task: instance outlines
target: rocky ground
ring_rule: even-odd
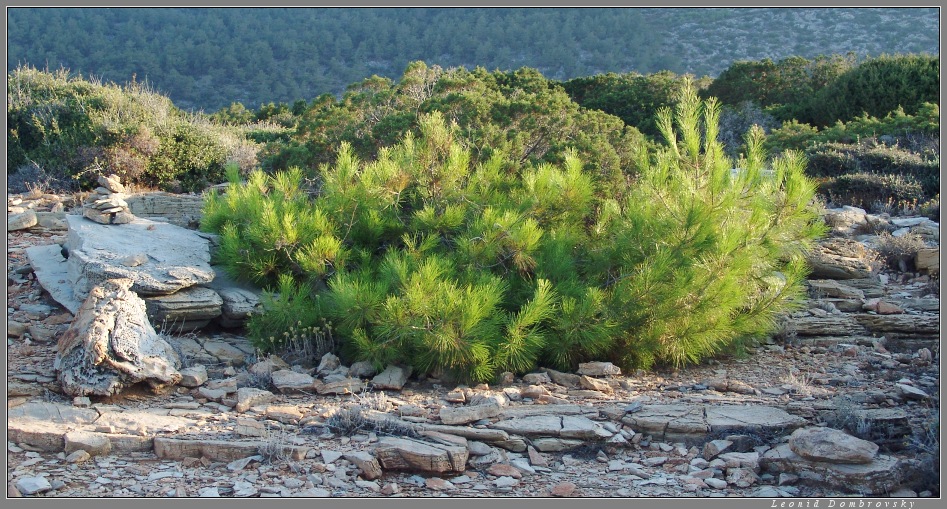
[[[526,497],[549,496],[610,497],[734,497],[939,496],[939,290],[930,260],[899,270],[871,268],[865,278],[858,257],[827,249],[822,261],[849,275],[813,276],[808,310],[794,314],[779,337],[741,357],[724,357],[679,371],[618,373],[608,364],[587,365],[576,374],[542,370],[491,386],[463,387],[443,380],[410,378],[394,366],[379,375],[360,365],[342,366],[332,357],[259,358],[238,329],[207,328],[168,339],[184,361],[180,383],[157,394],[137,385],[109,397],[72,397],[64,394],[54,369],[57,341],[75,317],[39,285],[25,252],[28,247],[66,242],[60,197],[36,197],[11,204],[11,221],[29,210],[41,212],[35,224],[8,233],[8,495],[42,497]],[[836,217],[838,239],[856,239]],[[919,222],[905,228],[930,227]]]

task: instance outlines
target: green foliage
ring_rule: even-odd
[[[717,97],[723,104],[736,105],[749,101],[766,108],[780,120],[787,121],[797,117],[809,102],[813,94],[822,90],[855,65],[853,54],[845,55],[820,56],[812,60],[797,56],[786,58],[777,62],[767,59],[756,61],[743,60],[735,62],[715,79],[702,94],[706,97]]]
[[[175,108],[167,98],[150,90],[147,85],[134,82],[121,86],[100,83],[70,76],[68,71],[45,72],[29,67],[19,67],[8,75],[8,167],[15,171],[31,162],[39,166],[52,180],[54,188],[94,187],[97,174],[117,174],[126,183],[196,191],[223,179],[225,163],[235,162],[247,169],[255,164],[256,145],[247,141],[240,130],[212,124],[198,116],[186,114]]]
[[[877,202],[929,199],[939,193],[940,181],[939,133],[939,106],[925,102],[914,116],[907,114],[900,108],[879,119],[865,115],[847,122],[838,122],[833,126],[820,130],[812,126],[794,121],[784,123],[782,127],[771,132],[765,143],[769,150],[797,149],[805,151],[808,159],[807,174],[821,179],[820,192],[837,204],[869,206]]]
[[[910,115],[917,114],[925,103],[937,103],[939,99],[939,60],[937,56],[922,54],[875,57],[856,63],[854,55],[836,55],[808,60],[801,57],[791,57],[775,63],[768,59],[757,61],[739,61],[734,63],[707,87],[705,94],[719,98],[724,104],[735,105],[748,101],[756,103],[785,123],[794,120],[820,127],[830,126],[840,121],[845,122],[862,116],[881,117],[900,109]]]
[[[268,176],[259,171],[252,172],[244,185],[239,183],[239,170],[231,165],[228,172],[230,184],[225,194],[207,193],[201,225],[202,230],[220,233],[220,248],[217,252],[218,261],[235,277],[265,285],[282,284],[281,276],[288,274],[317,285],[344,265],[347,253],[338,238],[336,225],[322,209],[311,206],[307,194],[301,189],[302,174],[298,167]]]
[[[649,136],[659,136],[660,133],[655,122],[655,115],[660,108],[673,106],[685,82],[693,79],[687,76],[679,76],[669,71],[663,71],[652,74],[643,75],[636,73],[621,74],[611,73],[573,79],[563,83],[563,87],[573,100],[583,107],[604,112],[619,117],[629,126],[633,126]],[[706,76],[695,84],[699,89],[707,87],[714,81]]]
[[[773,329],[777,313],[788,308],[799,295],[799,284],[807,272],[801,254],[824,229],[809,205],[816,187],[803,173],[804,160],[799,153],[787,153],[768,162],[762,149],[762,130],[754,129],[747,136],[747,153],[736,172],[715,136],[719,104],[711,100],[702,105],[692,88],[687,88],[674,116],[667,108],[660,113],[658,124],[669,146],[657,153],[627,202],[623,216],[613,224],[616,239],[607,259],[612,304],[621,334],[616,351],[623,365],[649,365],[656,360],[681,364],[695,362],[736,341],[757,337]]]
[[[861,178],[848,181],[853,184],[860,181],[875,188],[870,197],[866,195],[865,200],[874,200],[880,198],[875,194],[886,192],[885,186],[892,185],[887,191],[894,199],[930,198],[939,192],[940,176],[940,165],[939,158],[925,159],[915,153],[896,146],[866,140],[860,143],[850,145],[830,143],[816,146],[808,151],[809,163],[808,172],[815,177],[839,177],[851,174],[876,174],[878,178]]]
[[[461,68],[446,70],[420,62],[411,62],[398,82],[375,76],[350,86],[339,102],[329,96],[316,99],[300,116],[297,129],[290,142],[269,144],[265,150],[264,167],[272,169],[296,165],[313,170],[334,160],[344,142],[360,160],[377,158],[381,149],[395,145],[409,132],[415,135],[420,133],[419,115],[438,112],[458,126],[457,138],[468,149],[473,164],[488,160],[496,153],[503,153],[518,164],[544,162],[561,163],[567,151],[575,149],[588,167],[617,182],[624,180],[624,174],[634,173],[634,156],[629,149],[641,143],[642,135],[616,118],[598,111],[585,110],[571,100],[561,87],[545,78],[535,69],[524,68],[510,72],[488,72],[481,67],[471,71]]]
[[[801,120],[820,126],[830,125],[839,120],[846,121],[865,114],[879,118],[901,107],[907,114],[916,114],[924,103],[938,103],[940,90],[939,79],[939,57],[932,55],[897,55],[870,59],[847,71],[812,97],[804,113],[796,116]]]
[[[819,185],[819,193],[827,197],[829,201],[837,205],[851,205],[870,208],[877,203],[917,202],[923,198],[924,194],[921,186],[916,179],[910,176],[870,173],[848,173],[836,177],[832,177],[822,180]]]
[[[503,371],[525,372],[540,364],[569,369],[586,360],[609,359],[627,367],[694,363],[738,342],[769,332],[777,314],[792,306],[806,268],[799,255],[823,230],[809,206],[815,187],[803,174],[804,159],[793,152],[769,161],[762,150],[762,134],[757,129],[748,138],[749,149],[736,174],[716,139],[719,107],[716,101],[700,102],[692,84],[685,81],[675,115],[662,111],[658,123],[668,145],[655,152],[642,142],[632,151],[643,174],[636,185],[617,184],[610,174],[586,163],[577,149],[562,150],[560,162],[524,159],[516,142],[493,147],[472,145],[461,124],[444,119],[465,109],[419,115],[417,127],[392,146],[379,148],[375,160],[363,161],[352,144],[341,143],[335,162],[320,166],[318,193],[302,193],[300,170],[251,175],[245,184],[233,183],[224,196],[209,195],[202,228],[221,233],[220,259],[237,275],[276,285],[278,295],[253,330],[253,340],[264,348],[270,331],[285,327],[298,312],[313,322],[329,322],[342,354],[352,360],[409,364],[417,371],[470,380],[490,380]],[[466,83],[476,87],[488,80],[520,90],[516,98],[555,90],[535,71],[491,75],[477,70],[479,77]],[[535,109],[512,98],[492,112],[516,116]],[[390,84],[376,80],[372,94],[387,94]],[[408,70],[415,78],[433,75],[420,65]],[[397,93],[388,97],[393,101],[408,100]],[[429,88],[435,97],[441,81]],[[527,115],[512,122],[531,122]]]
[[[912,137],[939,135],[939,105],[932,103],[925,103],[918,108],[917,115],[907,115],[901,107],[880,118],[863,115],[846,122],[838,121],[832,126],[821,129],[795,120],[784,122],[780,128],[771,131],[765,143],[768,150],[805,150],[817,145],[828,143],[855,143],[863,138],[872,138],[884,136],[891,137],[906,145],[910,143]],[[936,155],[936,151],[928,150],[930,156]]]
[[[736,60],[751,55],[801,55],[810,59],[827,48],[845,47],[862,55],[896,51],[938,53],[939,13],[938,8],[895,8],[879,11],[860,8],[783,9],[701,8],[424,8],[185,8],[127,8],[121,9],[12,7],[8,13],[8,71],[20,63],[66,67],[121,83],[136,75],[147,78],[182,109],[216,111],[238,101],[252,109],[262,104],[309,100],[323,93],[342,94],[346,86],[374,73],[395,80],[411,61],[421,59],[447,68],[461,66],[508,70],[530,65],[552,79],[563,80],[611,71],[653,73],[663,70],[717,76]]]

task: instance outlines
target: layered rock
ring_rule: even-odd
[[[862,243],[854,240],[842,238],[833,238],[816,245],[807,255],[807,260],[812,270],[810,277],[817,279],[851,279],[866,278],[872,275],[873,271],[868,250]]]
[[[650,434],[659,439],[689,439],[701,437],[711,432],[730,431],[776,432],[800,427],[806,423],[805,419],[788,413],[780,408],[764,406],[745,406],[729,405],[711,406],[679,405],[644,405],[640,410],[621,419],[637,432]]]
[[[777,474],[784,473],[798,476],[802,483],[829,487],[849,493],[857,493],[867,495],[875,495],[889,492],[900,486],[904,479],[905,468],[901,461],[891,456],[877,455],[868,463],[853,464],[809,460],[795,453],[789,443],[781,444],[766,452],[760,460],[763,470]]]
[[[90,289],[108,279],[125,278],[132,280],[132,291],[146,296],[171,294],[185,288],[212,281],[215,275],[210,265],[210,254],[206,240],[188,230],[168,224],[139,219],[119,226],[104,226],[93,223],[76,216],[67,216],[69,231],[65,246],[69,254],[67,261],[68,273],[76,295],[81,300]]]
[[[113,224],[126,224],[134,220],[135,216],[129,211],[128,204],[124,199],[125,195],[125,189],[116,175],[99,176],[98,181],[100,186],[93,191],[82,205],[83,216],[95,222],[108,225]]]
[[[150,192],[129,195],[125,198],[128,208],[135,216],[147,218],[157,221],[165,221],[184,228],[196,228],[200,222],[205,197],[199,195],[175,194],[164,192]]]
[[[466,448],[403,438],[383,437],[379,441],[375,448],[374,453],[383,468],[390,470],[410,470],[431,473],[464,472],[469,453]]]
[[[842,431],[830,428],[813,427],[798,429],[789,438],[789,447],[795,453],[809,460],[836,463],[859,464],[870,463],[877,454],[879,447],[874,443],[854,437]]]
[[[8,217],[8,231],[16,231],[30,228],[38,224],[38,218],[36,212],[32,210],[27,210],[23,212],[11,214]]]
[[[218,293],[208,288],[194,286],[178,291],[170,295],[147,297],[145,299],[148,316],[152,323],[174,332],[183,331],[187,332],[204,327],[209,324],[212,320],[221,316],[224,301]]]

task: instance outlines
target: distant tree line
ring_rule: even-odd
[[[395,80],[410,62],[420,60],[439,66],[514,70],[525,66],[537,69],[548,78],[563,80],[612,72],[649,74],[661,71],[715,75],[735,60],[800,55],[811,58],[836,46],[839,32],[815,31],[800,35],[790,22],[796,9],[656,9],[622,8],[599,9],[433,8],[10,8],[8,14],[8,72],[23,64],[57,71],[62,66],[76,73],[121,83],[134,79],[149,83],[183,109],[214,111],[237,101],[253,108],[271,102],[309,101],[327,92],[340,96],[348,85],[375,74]],[[871,51],[863,37],[850,37],[848,44],[860,57],[886,50],[918,52],[937,48],[936,32],[916,31],[932,14],[932,9],[824,9],[818,14],[824,23],[849,26],[853,36],[870,35]],[[711,38],[736,30],[747,40],[739,44],[719,45]],[[773,38],[787,43],[772,47]],[[746,29],[765,24],[766,30]]]

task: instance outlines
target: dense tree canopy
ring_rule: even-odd
[[[134,76],[150,83],[182,109],[215,111],[237,101],[252,108],[272,102],[310,101],[324,93],[341,94],[347,85],[374,74],[395,80],[410,61],[423,60],[432,65],[509,70],[529,66],[556,80],[612,72],[717,74],[736,60],[780,59],[797,54],[811,59],[821,53],[855,52],[861,57],[888,52],[936,52],[939,46],[937,9],[820,9],[814,21],[810,9],[711,9],[611,8],[607,9],[427,8],[18,8],[8,8],[8,71],[22,64],[55,70],[61,67],[123,84]]]

